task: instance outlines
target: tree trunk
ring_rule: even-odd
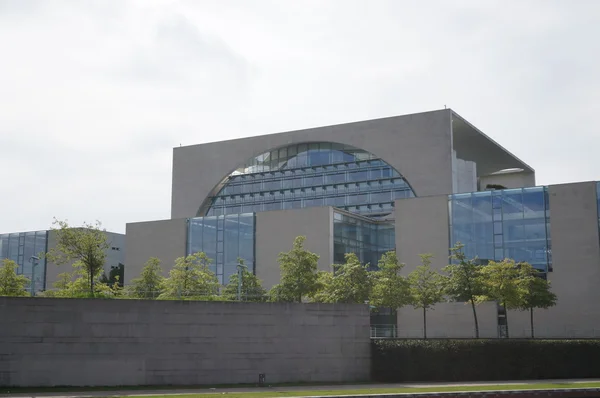
[[[423,333],[424,339],[427,339],[427,329],[426,312],[426,308],[423,308],[423,313],[424,331],[424,335]]]
[[[472,312],[473,312],[475,328],[475,338],[479,339],[479,331],[478,320],[476,312],[475,304],[473,300],[471,300]]]
[[[90,288],[91,296],[94,297],[94,277],[92,272],[90,272]]]
[[[531,334],[531,338],[534,339],[534,322],[533,307],[531,307],[530,310],[530,320]]]
[[[503,303],[503,307],[505,312],[506,328],[506,337],[509,338],[509,327],[508,318],[508,314],[507,310],[506,305],[507,304]]]

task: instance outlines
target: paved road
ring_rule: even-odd
[[[384,388],[388,389],[399,388],[420,388],[443,387],[503,385],[533,385],[542,383],[563,384],[596,383],[600,383],[600,379],[586,379],[584,380],[548,380],[526,381],[484,382],[454,383],[414,383],[392,384],[373,384],[343,385],[283,386],[259,388],[255,387],[225,388],[186,389],[130,390],[117,391],[65,392],[58,392],[3,394],[0,393],[0,397],[5,398],[45,397],[60,398],[78,398],[97,397],[126,396],[130,397],[154,395],[199,394],[229,393],[240,392],[271,392],[339,390],[375,389]]]

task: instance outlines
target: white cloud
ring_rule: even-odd
[[[447,1],[252,1],[46,1],[0,0],[0,156],[5,168],[0,193],[4,199],[0,216],[0,232],[48,228],[53,216],[78,222],[100,218],[109,230],[123,231],[126,222],[170,217],[171,147],[216,140],[430,110],[448,105],[536,169],[539,184],[600,179],[600,161],[596,155],[600,137],[595,116],[599,111],[600,70],[600,3],[594,0],[573,2],[542,0],[515,2],[465,0]]]

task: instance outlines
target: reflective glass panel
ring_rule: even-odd
[[[345,253],[355,253],[363,264],[369,264],[369,269],[373,270],[377,269],[378,261],[385,252],[395,250],[395,231],[394,224],[390,222],[378,222],[367,218],[355,216],[350,214],[338,212],[334,212],[334,264],[341,264],[345,262]]]
[[[252,212],[239,214],[199,217],[190,219],[188,226],[188,237],[187,254],[203,251],[211,260],[210,269],[216,274],[220,283],[224,285],[228,283],[230,277],[237,272],[238,258],[242,258],[249,271],[254,273],[255,245],[255,216]]]
[[[307,143],[288,146],[262,154],[252,159],[238,169],[223,182],[223,187],[212,199],[212,203],[198,213],[209,215],[230,215],[244,213],[253,208],[253,212],[303,207],[320,206],[333,203],[337,206],[352,205],[346,210],[370,216],[389,214],[393,208],[393,200],[415,196],[408,184],[396,170],[371,154],[362,150],[338,144],[326,143]],[[290,205],[287,203],[300,198],[311,198]],[[332,200],[333,195],[343,195],[343,200]],[[260,202],[266,202],[262,207],[249,207]],[[245,206],[239,206],[243,202]]]
[[[549,231],[549,207],[546,187],[525,188],[501,190],[449,195],[450,217],[450,245],[453,246],[459,242],[463,244],[465,253],[468,258],[478,257],[483,263],[488,260],[499,260],[510,258],[518,262],[527,262],[543,272],[551,271],[551,241]]]
[[[0,260],[7,259],[14,260],[18,267],[16,273],[26,276],[30,281],[34,280],[34,285],[30,284],[28,288],[29,293],[32,289],[36,292],[42,291],[46,289],[45,283],[46,279],[46,261],[43,255],[47,250],[47,231],[34,231],[30,232],[5,234],[0,235]]]

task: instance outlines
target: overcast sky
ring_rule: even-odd
[[[177,146],[439,109],[447,105],[537,170],[538,185],[600,179],[600,0],[408,1],[396,0],[238,1],[115,1],[0,0],[0,157],[3,169],[0,186],[0,232],[48,229],[54,216],[74,224],[99,219],[107,229],[123,233],[127,222],[170,218],[172,148]]]

